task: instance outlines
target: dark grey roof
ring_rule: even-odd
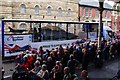
[[[95,7],[99,7],[99,2],[94,0],[80,0],[79,4],[84,5],[92,6]],[[110,2],[107,3],[105,2],[103,7],[109,9],[113,9],[113,7],[108,3]]]

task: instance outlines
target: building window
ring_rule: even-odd
[[[68,9],[68,16],[71,16],[71,9]]]
[[[99,17],[99,12],[96,8],[96,15],[95,13],[96,17]]]
[[[50,16],[51,14],[51,9],[50,5],[47,9],[47,15]]]
[[[26,8],[25,4],[21,4],[20,9],[20,13],[25,14],[26,12]]]
[[[108,11],[105,11],[105,18],[108,18]]]
[[[40,23],[39,25],[39,23],[35,23],[34,26],[34,27],[39,28]]]
[[[56,15],[61,16],[62,16],[62,8],[58,8],[58,14]]]
[[[84,16],[84,7],[82,7],[82,16]]]
[[[88,16],[88,8],[84,9],[86,10],[85,13],[86,16]]]
[[[26,29],[27,27],[26,23],[21,23],[19,26],[20,29]]]
[[[38,5],[36,5],[35,8],[35,14],[39,14],[40,9]]]
[[[92,9],[90,7],[89,11],[90,9],[89,13],[89,16],[92,16]]]
[[[109,18],[112,18],[112,12],[110,12]]]

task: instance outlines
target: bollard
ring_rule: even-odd
[[[2,66],[1,72],[2,70],[2,79],[0,80],[4,80],[4,75],[5,71],[3,67]]]

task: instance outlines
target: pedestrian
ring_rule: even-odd
[[[75,74],[75,70],[76,66],[78,66],[79,63],[80,62],[75,59],[74,58],[73,54],[71,54],[70,56],[70,60],[67,62],[67,66],[71,69],[70,70],[71,75]]]
[[[88,74],[87,70],[82,70],[81,75],[80,73],[82,80],[89,80],[88,75]]]
[[[49,73],[47,69],[47,66],[44,64],[43,64],[41,69],[37,74],[38,77],[37,78],[41,80],[49,80]]]
[[[94,63],[96,68],[101,68],[103,64],[102,52],[99,47],[96,52],[95,60]]]
[[[62,61],[63,67],[67,67],[67,63],[69,59],[69,54],[68,50],[65,50],[64,53],[65,53],[62,59]]]
[[[64,70],[64,75],[63,80],[71,80],[71,76],[72,77],[70,73],[70,68],[69,67],[65,67]]]
[[[115,56],[115,49],[116,51],[115,47],[115,43],[111,43],[111,45],[109,51],[110,55],[110,59],[113,59]]]
[[[82,70],[87,70],[89,61],[89,57],[87,51],[86,47],[85,49],[84,47],[82,50],[83,55],[82,60]]]
[[[58,65],[56,65],[52,70],[50,74],[51,74],[51,80],[62,80],[62,74],[61,73]]]
[[[34,64],[35,67],[31,70],[30,70],[29,74],[30,72],[31,80],[36,80],[36,76],[37,74],[40,70],[41,69],[40,62],[37,60]]]

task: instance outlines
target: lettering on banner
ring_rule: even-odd
[[[23,40],[24,36],[20,36],[14,37],[11,35],[6,39],[9,41],[12,39],[12,41],[18,41]]]

